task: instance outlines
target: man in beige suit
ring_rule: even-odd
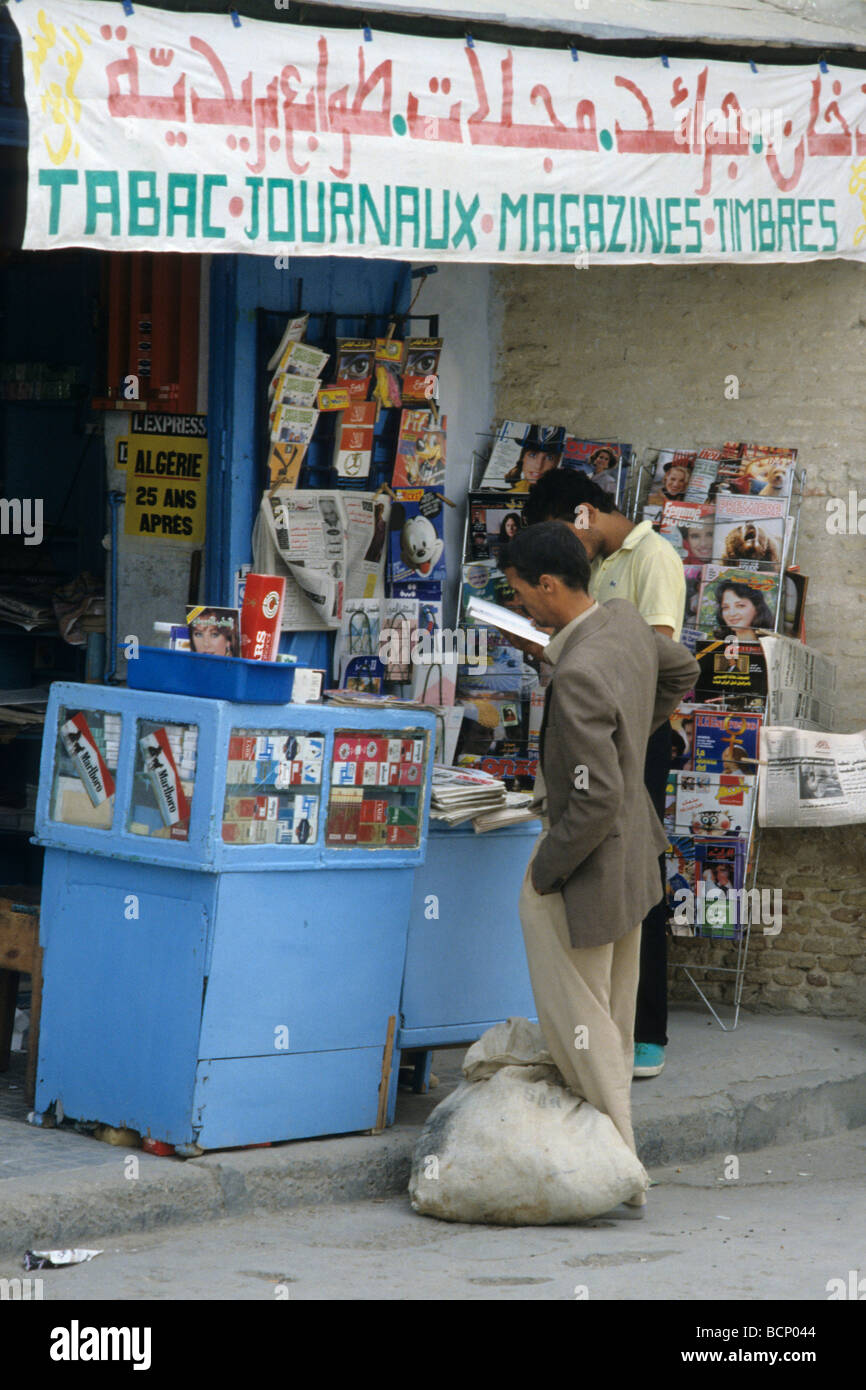
[[[685,648],[650,627],[629,601],[611,600],[601,606],[588,596],[590,564],[576,532],[556,521],[527,527],[507,546],[500,561],[520,603],[540,627],[555,631],[543,655],[555,669],[546,696],[536,789],[544,826],[526,874],[520,900],[520,913],[538,1018],[550,1051],[570,1088],[612,1119],[627,1144],[635,1151],[630,1100],[641,921],[659,897],[658,857],[668,842],[643,781],[647,738],[670,714],[700,674],[697,663]]]

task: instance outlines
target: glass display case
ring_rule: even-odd
[[[428,754],[427,733],[419,728],[406,730],[394,737],[385,729],[353,729],[336,730],[334,737],[326,843],[330,847],[393,847],[416,848],[420,843],[424,803],[425,770]]]
[[[229,741],[222,823],[222,838],[227,843],[242,845],[261,844],[306,845],[317,841],[325,740],[320,730],[310,734],[297,730],[250,728],[233,728]]]
[[[133,792],[128,814],[127,828],[133,834],[184,841],[188,839],[196,772],[198,729],[195,724],[180,724],[138,719],[136,723],[135,754],[133,773]]]
[[[132,1129],[170,1144],[211,1149],[381,1128],[397,1057],[395,1049],[415,869],[426,853],[435,716],[417,712],[245,703],[139,690],[54,683],[47,711],[36,822],[36,839],[45,849],[40,937],[44,953],[44,989],[36,1090],[36,1111],[48,1111],[61,1098],[64,1115]]]
[[[115,783],[121,732],[121,716],[115,712],[70,706],[58,708],[54,768],[51,784],[50,817],[56,822],[102,830],[112,829],[116,787]]]

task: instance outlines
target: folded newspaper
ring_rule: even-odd
[[[761,737],[761,764],[758,794],[758,821],[763,826],[805,827],[816,826],[827,827],[866,822],[866,731],[850,734],[832,734],[785,726],[764,728]]]

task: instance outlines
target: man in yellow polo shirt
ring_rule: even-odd
[[[685,579],[682,561],[672,544],[652,530],[650,521],[635,524],[615,507],[613,497],[580,472],[561,468],[547,473],[531,488],[523,518],[528,525],[559,519],[572,527],[582,542],[592,565],[588,594],[601,603],[617,598],[631,601],[648,624],[676,641],[681,635],[685,602]],[[642,922],[640,972],[636,1010],[634,1076],[641,1077],[658,1076],[664,1065],[664,1050],[667,1043],[667,916],[664,898],[664,864],[660,861],[660,901]],[[648,740],[644,779],[659,818],[663,820],[665,791],[672,756],[670,723],[666,721]]]

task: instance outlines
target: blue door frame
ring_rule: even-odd
[[[261,496],[260,460],[256,457],[257,345],[257,310],[263,308],[288,314],[302,310],[348,315],[406,312],[409,306],[411,267],[405,262],[366,258],[320,257],[292,258],[288,269],[278,269],[274,259],[266,257],[214,255],[211,265],[209,362],[209,425],[210,447],[206,553],[207,600],[225,605],[232,603],[235,572],[240,565],[251,561],[251,531]]]

